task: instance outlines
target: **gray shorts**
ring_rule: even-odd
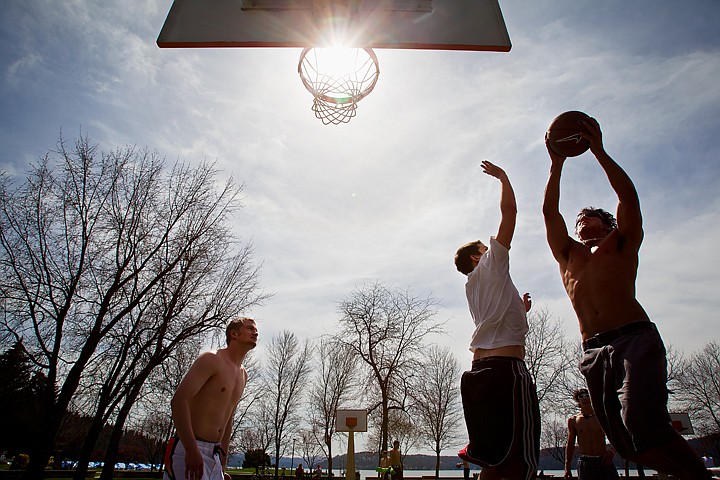
[[[668,399],[666,353],[661,337],[652,322],[644,322],[643,328],[612,339],[603,345],[594,344],[591,348],[586,347],[579,369],[586,379],[592,405],[599,422],[612,445],[623,458],[632,458],[637,454],[677,439],[678,433],[673,429],[667,407]],[[613,330],[599,336],[612,337]]]

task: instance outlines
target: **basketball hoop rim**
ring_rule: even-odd
[[[308,53],[316,48],[323,48],[321,47],[305,47],[302,51],[298,63],[298,73],[304,86],[316,99],[327,103],[343,105],[356,103],[372,92],[376,84],[379,77],[379,61],[373,49],[368,47],[363,47],[357,48],[365,51],[371,59],[375,67],[375,74],[370,85],[363,90],[359,95],[338,98],[318,93],[311,81],[307,79],[303,73],[302,65]]]

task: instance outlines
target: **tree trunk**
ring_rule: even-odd
[[[48,464],[49,459],[53,452],[56,434],[59,430],[64,413],[64,409],[60,410],[59,406],[54,403],[46,407],[43,423],[46,428],[41,431],[41,435],[38,439],[30,455],[30,459],[24,478],[28,480],[35,480],[44,478],[44,472]]]
[[[76,470],[73,476],[73,480],[84,480],[88,470],[88,464],[92,453],[105,424],[104,416],[106,405],[99,405],[83,444],[78,460]]]
[[[114,472],[114,466],[118,459],[120,443],[122,439],[125,422],[141,391],[143,384],[156,364],[150,363],[134,381],[135,382],[118,413],[115,424],[112,431],[109,443],[107,448],[102,471],[101,470],[100,480],[113,480]]]

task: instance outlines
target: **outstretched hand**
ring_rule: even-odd
[[[484,173],[499,179],[502,180],[507,178],[505,171],[500,167],[494,164],[487,160],[484,160],[480,163]]]
[[[545,144],[552,163],[554,164],[558,164],[562,166],[567,157],[565,157],[557,153],[550,147],[549,141],[549,132],[546,132],[545,137]]]
[[[524,293],[522,298],[526,313],[527,311],[528,313],[531,308],[532,304],[532,300],[530,295],[529,292],[525,292],[527,293]]]
[[[602,132],[598,121],[595,118],[591,117],[587,120],[583,120],[582,122],[588,132],[580,132],[581,136],[590,142],[590,151],[596,154],[604,150],[603,143]]]

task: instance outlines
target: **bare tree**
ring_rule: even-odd
[[[541,412],[552,410],[554,404],[560,399],[565,400],[565,392],[561,389],[563,376],[572,368],[577,369],[578,359],[568,355],[568,343],[564,336],[563,324],[560,318],[553,318],[546,307],[535,307],[528,316],[529,331],[526,337],[526,363],[536,385]]]
[[[143,419],[137,425],[136,430],[140,433],[139,437],[146,451],[147,457],[153,466],[151,470],[154,470],[154,465],[162,463],[166,443],[172,431],[172,417],[166,412],[147,412]]]
[[[420,434],[413,420],[413,415],[411,411],[412,406],[408,402],[408,411],[396,409],[390,409],[388,417],[388,440],[398,440],[400,447],[402,459],[420,443]],[[382,423],[380,420],[380,410],[375,410],[369,418],[374,420],[369,421],[368,432],[366,439],[366,443],[381,454],[388,451],[382,449]]]
[[[435,302],[431,297],[423,298],[414,297],[409,291],[390,290],[377,282],[358,288],[342,301],[339,308],[342,316],[340,320],[341,331],[336,335],[337,341],[347,345],[356,356],[368,366],[370,372],[367,378],[368,392],[376,393],[377,397],[369,412],[379,408],[381,420],[381,451],[387,451],[389,413],[391,409],[406,410],[409,387],[407,380],[417,368],[425,340],[432,334],[441,332],[441,326],[434,320]]]
[[[420,372],[414,378],[411,394],[413,401],[412,412],[419,435],[436,454],[435,471],[436,478],[439,478],[440,464],[440,456],[443,449],[459,444],[464,419],[459,390],[460,378],[460,367],[458,361],[449,349],[434,346],[426,351]]]
[[[279,461],[284,451],[286,438],[297,430],[299,423],[299,412],[303,399],[303,389],[311,371],[312,347],[309,341],[305,341],[302,347],[294,334],[286,330],[273,337],[268,345],[266,359],[267,364],[264,395],[269,401],[271,420],[270,426],[275,449],[275,474],[277,478]]]
[[[689,359],[684,362],[682,368],[677,377],[678,388],[676,393],[685,409],[689,412],[699,430],[707,435],[720,436],[720,374],[720,343],[713,341],[704,346],[702,350],[693,354]]]
[[[573,392],[578,388],[587,386],[578,366],[582,354],[581,341],[569,342],[564,335],[563,324],[559,318],[554,318],[546,307],[536,307],[528,314],[529,331],[526,337],[526,363],[535,381],[537,390],[541,415],[541,447],[551,449],[551,455],[556,458],[560,454],[564,459],[564,448],[558,449],[559,443],[564,446],[567,435],[567,425],[558,420],[568,416],[578,408],[573,398]]]
[[[230,442],[231,451],[240,448],[244,453],[248,449],[243,449],[244,443],[242,439],[244,430],[252,425],[253,419],[262,395],[262,386],[260,382],[255,380],[261,376],[261,368],[259,360],[252,350],[246,356],[243,362],[243,365],[248,373],[248,381],[243,392],[243,395],[237,405],[233,421],[233,430]],[[259,448],[265,443],[253,441],[249,449],[254,450]],[[263,450],[267,454],[268,443]]]
[[[356,389],[357,372],[354,358],[351,351],[346,345],[333,341],[329,338],[322,338],[318,345],[316,376],[312,383],[309,396],[309,408],[311,416],[311,431],[316,442],[322,447],[327,459],[328,470],[332,471],[333,467],[332,454],[332,439],[335,429],[337,410],[352,396]]]
[[[0,182],[0,296],[4,297],[0,319],[15,338],[24,338],[34,362],[46,372],[50,389],[45,399],[44,435],[37,439],[28,471],[28,478],[40,478],[53,449],[53,443],[64,416],[85,376],[86,367],[99,358],[97,349],[113,335],[138,329],[132,341],[150,336],[148,329],[162,329],[144,312],[162,313],[164,323],[170,330],[146,345],[143,366],[132,371],[137,373],[162,356],[165,343],[179,334],[170,327],[189,328],[180,318],[189,316],[189,312],[203,313],[201,325],[195,327],[197,336],[221,325],[256,300],[256,271],[247,263],[234,265],[243,273],[231,279],[225,263],[212,263],[212,258],[228,251],[233,239],[228,219],[239,206],[240,188],[231,180],[218,188],[214,167],[204,164],[194,170],[178,164],[166,175],[163,160],[154,153],[127,148],[100,154],[87,138],[80,138],[70,150],[61,138],[57,151],[44,157],[21,182],[5,176]],[[128,412],[142,387],[137,383],[125,392],[124,409]],[[140,383],[150,374],[144,369]]]
[[[309,471],[311,472],[314,467],[318,465],[319,460],[325,455],[321,444],[319,444],[312,430],[306,430],[308,429],[298,431],[298,438],[299,442],[296,448],[302,459],[305,461]]]
[[[579,370],[579,363],[583,354],[581,343],[579,339],[574,342],[565,342],[565,355],[569,364],[568,368],[564,370],[558,380],[554,394],[552,396],[553,400],[544,402],[543,406],[543,418],[551,419],[555,415],[562,417],[566,417],[576,412],[578,406],[573,396],[574,392],[580,388],[587,388],[586,380]]]
[[[242,452],[255,451],[261,451],[267,455],[271,446],[274,442],[273,419],[273,410],[274,406],[272,400],[266,396],[260,394],[246,416],[238,435],[234,441]]]
[[[553,415],[552,417],[547,419],[543,423],[541,442],[544,448],[550,453],[552,457],[564,465],[565,457],[565,447],[567,443],[568,435],[568,425],[567,420],[562,417]]]

